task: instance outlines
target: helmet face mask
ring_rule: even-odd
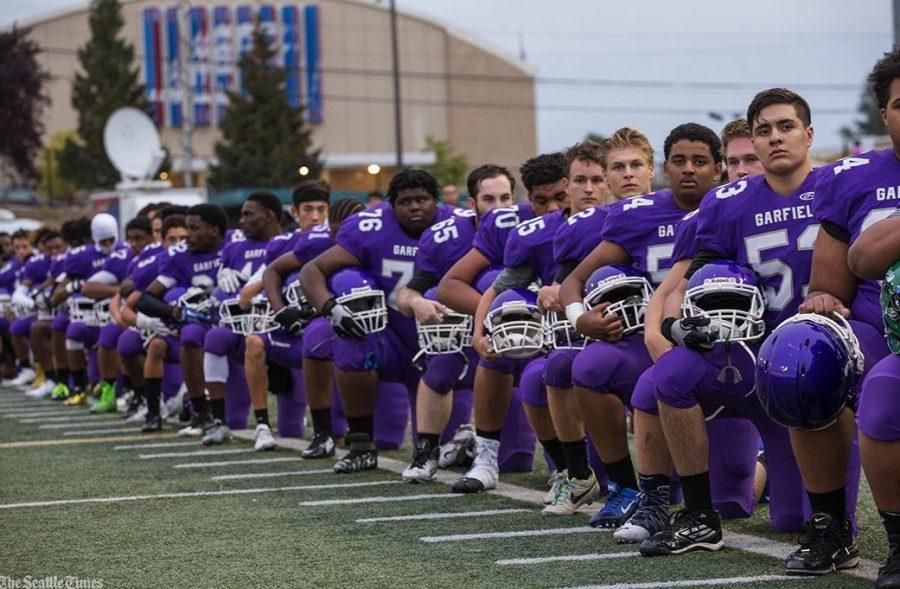
[[[752,270],[731,262],[717,262],[709,263],[698,270],[690,279],[685,294],[682,310],[685,317],[705,316],[719,324],[719,342],[754,341],[765,335],[765,325],[762,319],[765,309],[765,301],[757,279]]]
[[[228,299],[220,304],[218,309],[220,325],[227,327],[237,334],[246,336],[254,334],[269,333],[276,330],[279,326],[274,320],[268,300],[264,297],[258,296],[253,299],[250,309],[245,310],[240,307],[237,298]]]
[[[512,289],[502,293],[494,300],[485,319],[485,328],[490,338],[493,349],[497,353],[510,358],[530,358],[544,350],[545,334],[543,317],[536,303],[536,296],[533,292],[523,289]]]
[[[330,277],[330,288],[336,302],[352,313],[352,317],[357,326],[366,334],[376,334],[387,328],[388,314],[384,291],[377,287],[378,283],[373,276],[361,268],[352,267],[339,270]]]
[[[551,310],[544,315],[545,333],[549,341],[549,345],[554,349],[574,349],[579,350],[584,348],[586,344],[586,338],[576,332],[573,326],[564,315]]]
[[[900,260],[897,260],[887,271],[880,290],[880,300],[885,331],[885,337],[889,348],[893,354],[900,354]]]
[[[209,295],[209,290],[196,286],[191,286],[183,294],[178,297],[176,303],[180,306],[187,307],[199,312],[207,312],[212,310],[215,306],[215,301]]]
[[[604,315],[617,314],[623,328],[623,337],[642,329],[644,324],[644,316],[653,290],[647,279],[636,270],[628,266],[617,264],[597,268],[585,284],[584,305],[588,310],[603,303],[611,303],[604,309]]]
[[[102,299],[94,302],[94,313],[97,323],[96,325],[101,327],[112,322],[112,317],[110,313],[110,299]]]
[[[442,322],[437,324],[422,324],[417,321],[416,323],[420,349],[427,355],[433,355],[463,352],[464,348],[471,347],[472,343],[472,316],[458,313],[452,311],[444,315]]]
[[[89,326],[96,326],[100,325],[97,319],[95,308],[95,300],[81,296],[70,296],[66,301],[70,321],[82,323]]]

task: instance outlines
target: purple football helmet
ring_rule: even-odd
[[[605,302],[612,303],[605,309],[604,314],[616,314],[623,326],[625,336],[643,328],[645,312],[653,290],[650,284],[642,273],[630,266],[619,264],[613,264],[595,269],[584,285],[584,305],[588,310]]]
[[[474,283],[474,287],[478,292],[483,294],[493,283],[502,270],[501,267],[492,266],[482,270],[476,278]]]
[[[730,261],[715,261],[705,265],[695,272],[689,280],[683,303],[683,313],[685,317],[706,316],[719,324],[719,342],[756,340],[764,335],[765,327],[762,317],[765,310],[765,303],[756,274],[749,268]]]
[[[756,393],[763,408],[772,419],[785,427],[808,429],[822,429],[832,424],[843,409],[863,370],[864,358],[857,339],[847,321],[840,314],[830,317],[814,314],[799,314],[780,324],[767,338],[760,349],[756,364]]]
[[[336,271],[329,279],[329,287],[337,302],[353,313],[353,319],[364,333],[371,334],[383,331],[387,326],[388,313],[385,301],[385,295],[377,281],[370,273],[360,267],[348,267]]]
[[[452,353],[461,353],[463,349],[472,345],[472,319],[470,315],[463,314],[450,310],[443,318],[442,322],[437,324],[421,324],[417,319],[416,323],[420,350],[427,355],[434,355]],[[427,299],[437,301],[437,287],[432,287],[425,292],[423,296]]]
[[[485,328],[495,352],[511,358],[530,358],[540,353],[544,348],[544,336],[543,317],[537,305],[537,295],[530,290],[520,288],[507,290],[496,297],[492,303],[485,319]]]

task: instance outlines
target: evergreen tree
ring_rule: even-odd
[[[43,108],[48,101],[43,92],[43,84],[49,75],[40,69],[35,57],[38,50],[37,46],[27,38],[28,31],[14,27],[10,30],[0,31],[0,77],[3,89],[0,93],[0,155],[25,181],[30,182],[36,178],[34,158],[41,145],[41,135],[43,128],[40,119]]]
[[[132,106],[149,113],[143,86],[139,81],[139,70],[134,65],[134,47],[119,36],[124,23],[120,11],[120,0],[91,0],[89,23],[91,40],[77,52],[82,71],[76,73],[72,91],[72,105],[78,112],[78,140],[68,139],[58,156],[61,176],[81,188],[112,188],[120,179],[119,174],[108,159],[103,146],[103,129],[108,118],[120,107]]]
[[[261,26],[257,23],[252,36],[252,49],[238,61],[244,92],[228,92],[229,103],[220,127],[222,135],[214,150],[219,164],[213,167],[209,182],[217,191],[243,187],[291,187],[300,180],[299,169],[303,165],[310,169],[306,179],[316,179],[321,172],[320,150],[313,149],[312,132],[307,126],[303,108],[290,106],[286,88],[287,71],[275,65],[276,52],[269,42]]]
[[[426,137],[426,148],[435,153],[435,163],[427,168],[436,179],[439,186],[450,185],[460,186],[465,184],[465,180],[468,172],[468,160],[465,155],[455,153],[453,145],[448,141],[437,139],[433,137]]]
[[[885,135],[887,131],[881,118],[881,114],[875,97],[866,85],[863,89],[857,109],[862,118],[853,122],[851,127],[843,126],[840,131],[844,139],[855,140],[865,136],[876,136]]]

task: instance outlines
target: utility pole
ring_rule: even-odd
[[[182,94],[181,140],[182,146],[182,171],[184,187],[193,188],[193,176],[192,167],[194,156],[192,144],[193,124],[193,95],[191,73],[190,9],[189,0],[179,0],[179,16],[180,26],[179,43],[180,47],[179,54],[179,60],[180,82]]]
[[[389,4],[391,41],[393,68],[394,102],[395,120],[395,136],[396,164],[398,170],[404,167],[403,160],[403,148],[402,115],[399,62],[397,15],[396,11],[395,0],[390,0]],[[900,0],[895,0],[895,2],[900,2]]]

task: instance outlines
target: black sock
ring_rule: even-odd
[[[55,370],[50,370],[46,371],[46,378],[56,383],[58,383],[59,382],[58,377],[59,379],[58,372]]]
[[[500,439],[501,430],[484,430],[476,428],[476,436],[480,437],[494,440],[499,441]]]
[[[56,370],[59,378],[58,383],[62,383],[68,387],[70,383],[69,384],[69,379],[70,371],[66,368],[61,368]]]
[[[133,382],[131,378],[127,375],[123,374],[122,377],[122,386],[123,390],[134,389],[135,387]]]
[[[314,430],[316,434],[331,436],[332,434],[331,407],[327,408],[319,409],[310,409]]]
[[[205,421],[211,421],[210,407],[207,399],[205,395],[195,397],[191,397],[190,400],[196,413]]]
[[[670,486],[670,477],[667,475],[656,474],[658,475],[645,475],[638,472],[639,484],[640,491],[654,491],[659,489],[662,487],[666,487]]]
[[[830,492],[822,493],[814,493],[807,491],[808,498],[813,512],[823,512],[832,515],[836,521],[841,522],[845,519],[846,500],[845,497],[845,486],[841,486],[840,488]]]
[[[370,438],[373,436],[373,415],[367,415],[369,416],[357,417],[353,417],[347,416],[348,428],[348,433],[364,433],[368,434]]]
[[[892,512],[878,511],[881,518],[888,536],[900,536],[900,512]]]
[[[19,361],[19,365],[20,369],[31,368],[31,364],[30,360],[26,359],[27,360],[23,360]]]
[[[708,471],[694,475],[680,477],[684,498],[685,507],[690,510],[695,511],[712,511],[712,506],[710,485],[709,478],[709,472]]]
[[[418,437],[419,441],[428,441],[430,449],[439,446],[440,434],[435,434],[423,433],[419,432]]]
[[[621,489],[628,488],[637,489],[637,481],[633,464],[629,453],[622,459],[612,463],[604,463],[604,467],[611,482],[615,483]]]
[[[146,398],[146,388],[144,387],[134,387],[134,394],[135,398],[139,399],[143,399]]]
[[[269,426],[269,417],[267,409],[261,409],[257,410],[254,410],[254,414],[257,425],[264,425]]]
[[[566,455],[563,448],[563,443],[556,437],[544,440],[539,440],[542,447],[554,464],[556,472],[561,472],[566,469],[567,465]]]
[[[73,386],[81,390],[82,392],[86,390],[88,385],[87,373],[86,369],[77,369],[71,371],[73,382]]]
[[[583,480],[588,479],[592,473],[588,463],[587,448],[585,439],[575,441],[569,442],[561,442],[562,447],[569,476],[576,479]]]
[[[225,419],[225,398],[219,399],[211,399],[208,401],[213,418],[219,420],[224,423]]]
[[[146,396],[148,415],[153,415],[158,416],[160,408],[159,406],[162,393],[162,378],[145,378]]]

